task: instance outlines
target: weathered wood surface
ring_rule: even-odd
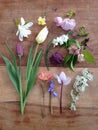
[[[0,0],[0,51],[4,52],[4,54],[9,56],[9,55],[5,48],[5,41],[8,40],[9,42],[10,47],[15,51],[16,44],[18,41],[18,39],[15,34],[16,34],[17,28],[16,28],[14,23],[15,19],[22,17],[24,17],[26,21],[33,20],[34,24],[35,25],[31,28],[32,32],[32,35],[28,38],[30,39],[25,39],[23,43],[22,44],[24,48],[24,58],[23,65],[26,65],[26,61],[30,45],[31,45],[32,41],[35,41],[35,37],[37,34],[42,28],[42,27],[37,24],[37,20],[39,16],[42,16],[47,13],[47,25],[49,29],[49,35],[45,43],[39,47],[45,50],[48,42],[50,41],[51,37],[54,38],[64,33],[64,31],[60,28],[56,27],[56,26],[53,21],[55,16],[60,16],[64,18],[65,17],[67,12],[71,9],[73,9],[76,11],[76,15],[75,17],[77,24],[77,28],[81,26],[83,26],[87,27],[89,34],[90,32],[89,39],[90,37],[89,46],[90,47],[89,50],[94,54],[96,61],[96,63],[94,64],[85,63],[76,65],[79,67],[86,67],[84,66],[93,67],[98,67],[98,39],[98,17],[97,19],[98,11],[98,2],[97,0],[91,1],[93,0],[78,0],[80,1],[74,0],[42,0],[44,1],[38,0]],[[55,51],[60,51],[63,55],[66,54],[65,50],[60,48],[52,48],[50,53],[48,54],[50,55]],[[44,57],[43,57],[40,64],[41,66],[45,66],[44,61]],[[4,65],[4,63],[2,59],[0,57],[0,64],[3,65]]]
[[[90,130],[98,130],[98,44],[97,46],[98,40],[98,1],[96,0],[57,0],[42,0],[44,1],[38,0],[0,0],[0,49],[3,53],[9,57],[8,51],[6,51],[5,45],[5,41],[8,39],[9,45],[14,52],[16,51],[16,45],[19,39],[15,35],[17,30],[13,21],[17,18],[24,17],[26,21],[33,20],[34,25],[31,29],[33,34],[28,38],[30,39],[25,39],[22,43],[24,50],[23,65],[26,65],[26,62],[29,49],[33,40],[35,43],[35,37],[42,27],[37,24],[37,18],[47,13],[47,25],[49,29],[49,36],[45,42],[39,47],[45,51],[47,45],[51,38],[54,38],[64,33],[63,29],[56,27],[53,21],[55,16],[60,16],[64,18],[68,10],[73,9],[77,12],[75,18],[77,22],[77,28],[81,26],[87,27],[89,34],[90,41],[89,42],[89,49],[94,55],[96,60],[96,64],[92,64],[86,63],[78,64],[77,67],[91,67],[91,71],[93,72],[94,76],[94,81],[89,83],[89,88],[86,89],[86,92],[81,94],[80,99],[77,103],[78,110],[75,112],[70,111],[68,108],[70,101],[70,91],[72,87],[72,84],[65,88],[63,92],[63,113],[61,116],[59,113],[59,98],[53,98],[54,114],[53,116],[50,116],[49,111],[49,100],[48,96],[47,87],[46,88],[45,101],[46,117],[42,119],[41,114],[41,105],[42,96],[40,88],[40,82],[38,81],[31,92],[28,98],[28,102],[26,108],[24,117],[20,115],[19,104],[19,99],[17,94],[7,75],[7,73],[4,65],[5,65],[1,57],[0,58],[0,130],[43,130],[41,129],[48,130],[85,130],[89,129]],[[75,74],[67,69],[61,68],[51,68],[50,73],[59,72],[63,70],[72,78],[72,82],[73,84],[76,74],[80,74],[82,68],[77,68]],[[64,49],[58,48],[52,48],[49,54],[49,56],[56,51],[60,51],[63,55],[66,53]],[[44,66],[44,56],[41,61],[40,66]],[[56,83],[56,89],[58,93],[60,89],[59,87]],[[42,67],[38,71],[44,71],[47,69]],[[24,70],[25,72],[25,67],[23,67],[23,74],[25,78]]]
[[[64,130],[65,128],[69,130],[83,130],[81,129],[88,130],[86,129],[93,130],[97,130],[98,128],[98,68],[90,68],[90,70],[94,75],[94,80],[93,82],[89,82],[89,86],[84,93],[81,93],[80,99],[77,103],[77,111],[75,112],[69,110],[68,107],[71,100],[70,96],[70,92],[72,88],[72,85],[74,81],[77,74],[81,75],[81,72],[82,68],[77,68],[75,73],[70,71],[69,69],[59,68],[55,68],[51,67],[50,70],[50,74],[57,73],[59,74],[62,71],[66,72],[67,76],[69,76],[73,79],[70,85],[64,88],[63,95],[63,113],[61,116],[59,113],[59,97],[57,98],[52,98],[52,101],[54,110],[54,114],[50,117],[49,110],[49,94],[47,91],[49,86],[45,86],[46,90],[45,95],[45,114],[46,114],[45,118],[42,118],[41,113],[42,99],[42,95],[40,87],[41,83],[38,79],[28,98],[27,106],[26,107],[24,116],[21,116],[20,114],[19,101],[18,96],[8,77],[6,72],[6,68],[4,66],[0,67],[0,117],[0,129],[3,130],[7,129],[8,130],[12,129],[17,130],[24,130],[32,129],[37,130],[41,129],[48,130],[60,130],[58,129]],[[55,89],[58,93],[60,92],[60,88],[55,80],[55,85],[56,85]],[[40,67],[39,69],[39,73],[42,71],[46,71],[46,67]],[[25,67],[23,67],[23,76],[25,71]]]

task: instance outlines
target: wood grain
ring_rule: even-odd
[[[34,41],[36,46],[35,37],[42,28],[42,27],[37,24],[37,20],[39,16],[42,16],[46,14],[47,12],[47,25],[49,29],[49,35],[45,43],[40,46],[44,51],[43,50],[43,54],[45,50],[47,45],[51,38],[54,38],[64,33],[65,33],[61,28],[57,27],[56,26],[53,21],[55,16],[60,16],[64,18],[65,17],[67,12],[71,9],[73,9],[76,11],[76,15],[75,18],[77,22],[77,28],[81,26],[85,26],[88,29],[90,41],[89,42],[89,46],[88,50],[92,51],[93,55],[94,54],[96,61],[96,63],[94,64],[84,63],[76,65],[79,67],[86,67],[84,66],[93,67],[98,67],[98,47],[97,42],[98,42],[97,38],[98,30],[98,20],[97,16],[98,8],[97,6],[98,4],[97,0],[94,0],[92,3],[92,0],[78,0],[80,1],[74,0],[74,3],[73,0],[55,0],[57,1],[49,0],[42,0],[44,1],[36,0],[21,0],[23,1],[17,0],[0,0],[0,51],[2,51],[6,56],[7,54],[9,58],[10,57],[8,53],[5,48],[5,42],[7,39],[11,48],[15,53],[16,49],[16,44],[18,41],[18,37],[15,36],[17,29],[15,26],[14,21],[17,18],[24,17],[26,21],[33,20],[34,24],[35,25],[31,28],[32,32],[32,35],[28,38],[30,39],[25,39],[22,43],[24,50],[24,56],[23,65],[26,65],[26,62],[29,49],[32,42],[33,41]],[[66,53],[65,49],[63,49],[56,47],[58,48],[51,48],[51,50],[49,54],[49,58],[52,53],[57,51],[61,52],[61,54],[65,55]],[[41,61],[40,66],[45,66],[44,61],[44,56]],[[2,59],[0,57],[0,64],[3,65],[4,65],[4,63]]]
[[[72,78],[72,82],[69,86],[64,88],[63,95],[63,112],[60,116],[59,111],[59,97],[57,98],[52,98],[52,102],[54,111],[54,115],[50,116],[49,109],[49,98],[48,87],[46,84],[45,89],[45,118],[42,118],[41,114],[42,102],[42,93],[40,87],[41,83],[38,79],[28,98],[27,105],[26,107],[24,116],[20,116],[20,109],[18,96],[15,89],[12,85],[8,77],[6,72],[6,68],[3,66],[1,67],[0,68],[0,118],[0,129],[3,130],[7,129],[8,130],[12,129],[17,130],[22,130],[33,129],[37,130],[41,129],[48,130],[60,130],[58,129],[64,130],[65,128],[69,130],[80,130],[84,129],[84,130],[88,129],[93,130],[93,128],[96,130],[98,129],[98,78],[98,68],[90,68],[90,70],[93,74],[94,76],[94,80],[93,82],[89,82],[89,86],[84,93],[81,94],[80,99],[77,103],[77,110],[76,112],[70,111],[68,107],[70,103],[71,100],[70,95],[70,90],[72,89],[72,85],[74,81],[77,74],[81,75],[81,72],[83,68],[76,68],[76,72],[72,72],[68,69],[52,67],[50,69],[50,74],[57,73],[59,74],[62,70],[63,71],[69,76]],[[59,94],[60,88],[56,81],[54,79],[55,85],[56,85],[55,89]],[[43,72],[41,71],[46,71],[46,67],[40,67],[38,73]],[[25,75],[25,67],[22,68],[23,72],[23,75]],[[25,76],[23,79],[25,85]]]
[[[75,18],[77,22],[77,30],[80,26],[84,26],[88,29],[90,41],[89,42],[89,46],[88,50],[91,51],[94,55],[96,62],[95,64],[91,64],[87,63],[77,64],[75,73],[68,69],[60,67],[51,67],[49,72],[53,74],[54,73],[60,73],[61,71],[65,71],[67,75],[72,78],[72,82],[68,87],[64,88],[63,95],[63,113],[61,116],[59,113],[59,98],[52,98],[52,101],[54,109],[54,114],[50,117],[49,110],[49,95],[47,91],[48,87],[49,86],[45,86],[45,114],[46,114],[45,118],[41,118],[42,96],[40,85],[43,85],[38,79],[28,98],[27,104],[24,116],[20,116],[19,102],[19,98],[14,88],[9,79],[6,71],[5,64],[0,56],[0,130],[44,130],[85,130],[98,130],[98,44],[97,46],[98,40],[98,1],[96,0],[56,0],[42,0],[44,1],[38,0],[0,0],[0,51],[10,58],[11,58],[5,46],[5,43],[8,39],[8,43],[12,50],[16,53],[16,45],[18,41],[18,37],[15,36],[17,29],[14,23],[15,19],[22,17],[24,17],[27,22],[33,20],[34,25],[31,29],[33,34],[27,39],[26,39],[21,43],[24,49],[24,54],[23,61],[22,65],[25,66],[26,64],[28,53],[33,40],[36,47],[35,37],[42,28],[42,27],[37,24],[37,20],[39,16],[43,16],[47,13],[47,25],[49,29],[49,35],[46,41],[40,47],[40,49],[43,49],[43,55],[45,51],[47,45],[51,38],[54,38],[64,33],[66,33],[60,28],[56,27],[53,21],[55,16],[60,16],[65,19],[66,13],[71,9],[73,9],[77,12]],[[84,93],[81,94],[80,99],[77,103],[78,110],[75,112],[70,111],[68,108],[71,99],[70,96],[70,91],[76,75],[81,73],[81,71],[84,67],[88,67],[94,75],[94,82],[89,82],[89,86]],[[49,53],[49,58],[53,52],[59,51],[61,54],[66,55],[66,51],[64,49],[56,47],[58,48],[51,48],[51,51]],[[44,60],[44,56],[43,56],[40,64],[39,72],[46,71]],[[25,88],[25,67],[22,67],[23,71],[23,76],[24,90]],[[54,80],[56,86],[55,89],[59,94],[60,88]],[[50,64],[49,62],[49,66],[53,66]]]
[[[53,116],[50,116],[48,112],[45,118],[42,118],[40,112],[40,107],[36,106],[32,104],[28,104],[26,108],[27,109],[25,115],[23,116],[22,117],[19,113],[18,107],[19,109],[19,104],[15,102],[13,103],[4,103],[0,104],[0,129],[3,130],[12,130],[10,129],[17,130],[26,130],[30,129],[39,130],[66,130],[64,129],[71,130],[88,130],[86,129],[93,130],[93,129],[96,130],[98,129],[98,109],[86,108],[81,108],[79,109],[75,112],[69,111],[71,110],[65,109],[63,111],[63,115],[58,114],[59,111],[56,107]],[[48,109],[49,108],[45,109],[48,110]]]

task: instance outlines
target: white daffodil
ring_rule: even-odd
[[[23,41],[23,37],[29,38],[28,37],[28,35],[32,34],[30,33],[32,32],[28,29],[33,25],[33,22],[30,22],[26,23],[23,17],[21,17],[20,22],[19,26],[18,24],[18,29],[16,33],[17,37],[19,34],[19,40],[22,41]]]
[[[39,44],[43,43],[46,39],[49,32],[47,26],[45,26],[38,34],[36,38],[37,43]]]

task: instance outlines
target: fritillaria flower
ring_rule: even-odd
[[[63,72],[61,72],[60,75],[54,74],[54,76],[59,84],[61,85],[60,98],[60,113],[62,113],[62,95],[63,87],[67,85],[71,82],[71,78],[67,77],[65,73]]]
[[[57,66],[57,65],[62,63],[64,59],[62,55],[60,53],[56,52],[53,54],[52,55],[50,58],[51,65],[52,64],[56,66]]]
[[[50,105],[50,113],[53,114],[52,103],[52,94],[54,97],[58,97],[58,93],[57,93],[54,91],[55,85],[53,81],[50,81],[49,84],[48,93],[49,91],[50,96],[49,100],[50,99],[49,103]]]
[[[39,72],[38,79],[44,82],[45,83],[47,82],[45,81],[49,81],[51,79],[52,75],[50,73],[46,72],[41,72],[40,74]],[[46,116],[45,115],[45,93],[44,88],[46,84],[44,84],[44,86],[41,85],[42,93],[43,97],[43,101],[42,112],[42,117]]]
[[[33,22],[30,22],[26,23],[23,17],[21,17],[20,24],[18,24],[18,31],[16,33],[17,37],[19,34],[19,40],[22,41],[23,41],[23,37],[29,38],[28,37],[28,35],[32,34],[30,33],[32,32],[28,29],[33,25]]]

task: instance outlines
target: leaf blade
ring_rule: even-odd
[[[86,61],[90,63],[95,63],[95,61],[94,57],[91,52],[90,52],[86,50],[81,51],[83,52],[85,61]]]

